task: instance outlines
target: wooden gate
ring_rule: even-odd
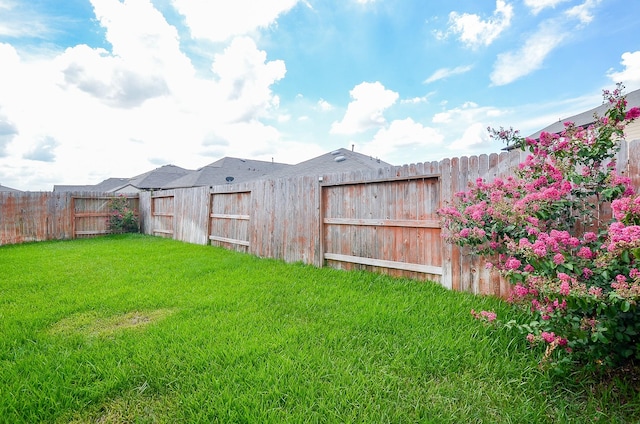
[[[211,245],[224,247],[230,249],[242,252],[248,252],[250,244],[249,233],[250,215],[251,195],[251,191],[239,191],[241,192],[219,193],[211,193],[210,197],[209,238]]]
[[[174,230],[175,195],[172,193],[167,193],[163,194],[151,195],[151,219],[152,223],[151,228],[153,234],[168,238],[173,238]]]
[[[73,238],[81,238],[112,233],[108,227],[108,220],[110,215],[109,206],[109,200],[114,198],[114,196],[95,195],[75,195],[71,197],[72,208],[72,230]],[[137,211],[139,201],[137,196],[126,196],[129,208]]]
[[[441,233],[437,211],[440,206],[440,183],[437,175],[357,183],[336,183],[322,188],[322,229],[324,259],[327,265],[342,269],[364,269],[399,276],[439,281],[443,273]]]

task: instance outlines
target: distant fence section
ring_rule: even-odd
[[[60,240],[84,237],[89,237],[109,233],[107,221],[109,216],[108,205],[108,199],[116,197],[109,193],[29,192],[0,192],[0,245],[49,240],[55,239]],[[129,207],[137,210],[139,206],[138,195],[127,196]]]
[[[99,235],[103,235],[111,233],[108,227],[108,220],[110,215],[109,206],[109,200],[114,198],[114,195],[84,194],[71,194],[72,231],[73,238],[91,237]],[[139,208],[139,199],[137,195],[127,196],[127,200],[129,208],[137,211]]]
[[[311,177],[268,179],[246,183],[139,193],[129,199],[131,207],[138,208],[142,232],[197,244],[218,246],[259,256],[341,269],[362,269],[396,276],[435,281],[453,290],[505,296],[511,291],[509,285],[495,273],[487,270],[482,260],[465,249],[444,242],[437,211],[478,178],[489,181],[512,174],[525,157],[525,151],[514,151],[420,163],[365,172],[360,171]],[[108,233],[106,225],[108,193],[0,193],[0,244],[93,236]],[[629,143],[623,142],[617,160],[618,172],[630,177],[635,187],[640,188],[640,139]]]

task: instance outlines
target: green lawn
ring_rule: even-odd
[[[494,309],[505,315],[509,307],[497,300],[448,291],[434,284],[397,279],[361,272],[344,272],[257,258],[216,248],[139,235],[0,247],[0,422],[193,423],[197,422],[296,423],[394,423],[429,422],[439,423],[640,422],[640,400],[632,384],[614,380],[594,386],[584,375],[555,380],[537,368],[540,352],[526,350],[525,343],[506,330],[495,334],[471,317],[469,310]]]

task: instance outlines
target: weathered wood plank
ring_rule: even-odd
[[[243,221],[247,221],[251,219],[251,215],[236,215],[221,213],[213,213],[208,215],[212,218],[225,219],[235,219]]]
[[[440,228],[440,221],[433,219],[416,220],[414,219],[369,219],[347,218],[326,218],[322,221],[326,224],[341,225],[368,226],[395,227],[424,228]]]
[[[348,255],[325,253],[325,259],[364,265],[376,266],[390,269],[394,269],[439,275],[441,275],[442,271],[441,267],[437,267],[421,264],[416,264],[394,261],[360,257]]]
[[[250,245],[249,241],[243,240],[234,239],[216,236],[209,236],[209,239],[215,241],[232,244],[244,246],[248,247]]]

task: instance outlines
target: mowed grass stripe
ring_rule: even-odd
[[[0,330],[0,422],[259,422],[590,422],[599,417],[610,422],[629,422],[640,418],[632,387],[592,394],[583,380],[558,382],[536,367],[540,352],[529,351],[513,331],[492,332],[470,316],[470,309],[495,309],[508,317],[510,308],[499,300],[448,291],[436,285],[361,272],[345,272],[253,257],[216,248],[139,235],[126,235],[91,239],[0,247]]]

